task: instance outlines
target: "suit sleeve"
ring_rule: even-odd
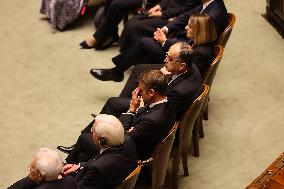
[[[168,94],[167,95],[168,98],[170,102],[175,108],[176,109],[178,109],[181,104],[182,104],[184,99],[177,90],[170,90],[172,91]]]
[[[155,124],[154,120],[152,120],[148,118],[143,118],[145,119],[141,119],[142,121],[135,125],[133,130],[127,134],[132,137],[136,144],[139,143],[144,142],[142,141],[146,138],[147,140],[147,137],[152,135],[154,129],[156,124]]]
[[[133,120],[134,116],[133,114],[121,114],[119,118],[119,119],[121,122],[125,130],[127,130],[132,127]]]
[[[158,4],[161,6],[162,10],[166,9],[168,2],[168,0],[160,0],[162,1]]]
[[[177,16],[181,14],[182,13],[189,11],[195,7],[199,2],[195,0],[189,0],[189,2],[186,2],[185,6],[184,4],[180,5],[177,5],[173,7],[167,8],[161,12],[164,13],[162,14],[162,18],[165,19],[172,18]]]
[[[89,169],[78,183],[78,189],[105,189],[105,182],[106,182],[103,178],[98,169],[94,168],[90,169]]]
[[[176,38],[172,39],[167,39],[165,43],[163,48],[164,52],[167,52],[170,48],[171,46],[177,42]]]
[[[198,12],[199,12],[200,6],[197,6],[197,7],[189,11],[182,14],[181,14],[172,21],[167,24],[166,26],[168,29],[168,33],[170,33],[176,30],[180,29],[184,29],[187,24],[189,19],[191,15],[192,14]]]

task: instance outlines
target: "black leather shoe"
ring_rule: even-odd
[[[79,44],[80,45],[82,49],[91,49],[96,47],[94,46],[90,46],[85,42],[87,41],[84,41]]]
[[[112,46],[113,44],[114,43],[118,41],[119,37],[117,36],[116,38],[112,38],[108,39],[105,43],[98,45],[94,47],[96,50],[105,50]]]
[[[123,80],[124,76],[123,74],[121,75],[114,75],[111,69],[91,69],[90,72],[91,75],[98,79],[102,81],[110,81],[121,82]]]
[[[59,146],[57,146],[57,149],[62,152],[68,154],[70,154],[74,148],[74,145],[73,145],[69,147]]]

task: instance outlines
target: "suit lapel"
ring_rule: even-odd
[[[202,13],[206,14],[204,13],[208,14],[209,11],[214,10],[214,8],[216,5],[216,0],[214,1],[207,6],[202,12]]]
[[[140,121],[141,117],[141,116],[151,113],[151,112],[156,110],[160,108],[162,107],[160,106],[162,106],[166,103],[160,103],[162,104],[157,104],[151,108],[149,107],[145,108],[144,106],[143,109],[140,110],[139,108],[139,110],[136,114],[134,118],[132,126],[133,125],[135,126],[136,123]]]
[[[181,75],[171,82],[168,86],[169,89],[167,90],[174,88],[175,85],[182,80],[183,80],[188,77],[189,77],[191,73],[191,68],[189,71]]]

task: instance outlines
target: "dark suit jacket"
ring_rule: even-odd
[[[82,168],[75,177],[78,183],[78,189],[111,189],[119,184],[134,170],[137,165],[137,159],[135,145],[133,141],[130,137],[126,135],[124,144],[120,146],[116,147],[110,148],[99,154],[87,162],[81,162],[80,165]]]
[[[66,188],[71,189],[77,189],[77,185],[76,181],[73,177],[67,176],[69,177],[65,177],[61,179],[52,181],[47,181],[37,186],[35,189],[68,189]]]
[[[201,89],[202,80],[199,72],[196,66],[193,64],[191,69],[187,72],[181,75],[169,84],[167,89],[167,93],[166,95],[171,103],[174,105],[176,111],[176,115],[178,119],[182,114],[193,102],[199,94]]]
[[[46,181],[40,184],[38,184],[32,180],[28,177],[26,177],[18,181],[9,187],[7,188],[10,189],[77,189],[77,185],[76,180],[72,177],[68,176],[58,180],[50,181]]]
[[[214,0],[210,5],[205,8],[202,12],[208,14],[213,20],[214,21],[217,32],[218,36],[219,35],[223,32],[226,27],[228,22],[227,18],[227,11],[225,6],[223,0]],[[200,5],[195,8],[187,12],[182,14],[179,16],[173,21],[166,25],[170,33],[177,30],[182,28],[183,30],[183,34],[185,33],[184,29],[187,24],[190,17],[193,13],[199,13],[202,9],[202,5]]]
[[[162,18],[165,19],[171,18],[179,15],[180,14],[185,12],[188,11],[201,3],[201,0],[163,0],[158,4],[161,6],[162,10]]]
[[[175,121],[175,113],[173,108],[169,102],[158,104],[153,107],[148,109],[144,108],[140,108],[134,116],[129,114],[123,114],[120,116],[120,120],[123,124],[127,131],[130,127],[134,127],[133,131],[127,133],[134,139],[136,146],[137,150],[138,158],[144,160],[150,158],[157,144],[166,137],[173,125]]]

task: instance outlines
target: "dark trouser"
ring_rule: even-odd
[[[101,111],[100,114],[104,114],[113,115],[117,117],[118,117],[123,113],[127,112],[128,108],[129,110],[130,100],[132,99],[128,98],[113,97],[109,98],[104,106]]]
[[[6,189],[33,189],[37,186],[36,182],[32,181],[29,177],[29,176],[26,177],[18,181]]]
[[[132,66],[132,65],[143,64],[162,64],[164,60],[166,53],[161,45],[153,40],[152,38],[141,38],[133,47],[126,52],[120,54],[112,59],[113,63],[117,66],[113,68],[114,75],[115,74],[119,75],[125,73],[123,72]]]
[[[157,28],[161,28],[167,24],[167,19],[157,18],[149,18],[143,15],[136,15],[129,20],[126,25],[122,32],[119,42],[120,48],[120,52],[125,52],[131,49],[133,46],[140,38],[147,37],[153,38],[154,34],[154,32]]]
[[[85,162],[89,161],[92,157],[99,153],[99,149],[97,147],[94,143],[93,138],[93,136],[91,132],[82,132],[77,141],[71,153],[67,156],[66,161],[68,163],[77,164],[80,162]]]
[[[78,139],[72,151],[68,156],[66,159],[67,164],[68,163],[72,163],[76,164],[80,162],[85,162],[89,160],[91,158],[98,153],[98,149],[96,145],[94,144],[93,137],[91,132],[91,128],[92,128],[95,121],[95,119],[89,123],[81,132],[81,134]],[[131,99],[127,98],[110,97],[104,106],[100,114],[104,114],[113,115],[117,117],[122,113],[127,112],[130,102]]]
[[[101,25],[100,26],[93,35],[96,40],[98,45],[103,42],[103,41],[109,37],[113,37],[111,38],[116,39],[118,38],[118,25],[122,19],[123,18],[128,15],[129,11],[134,10],[140,7],[142,3],[142,0],[106,0],[105,6],[106,10],[104,19]]]
[[[130,100],[129,98],[122,98],[118,99],[117,97],[112,97],[108,99],[101,111],[100,114],[104,114],[113,115],[116,117],[119,117],[119,115],[125,112],[127,112],[128,108],[129,108]],[[92,128],[95,121],[95,119],[87,125],[81,132],[81,134],[84,133],[90,133]]]

